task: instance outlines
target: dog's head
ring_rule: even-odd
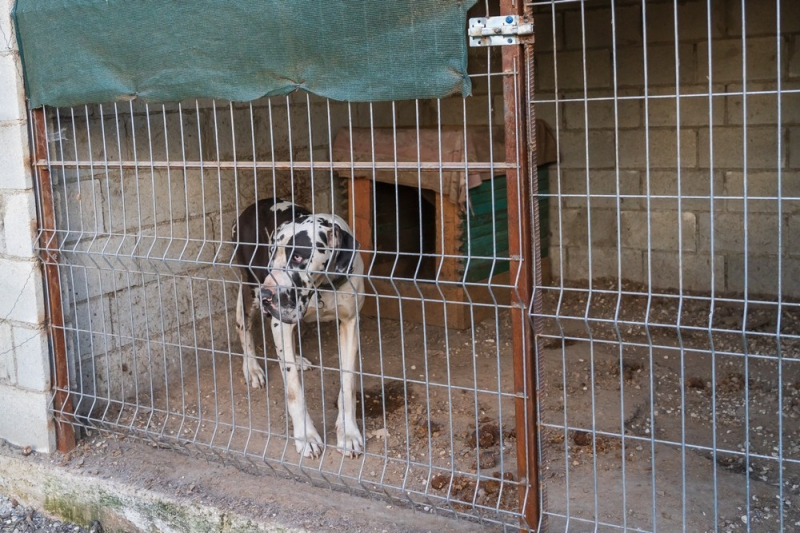
[[[314,293],[321,285],[332,283],[351,272],[359,246],[344,221],[330,215],[305,215],[280,225],[273,234],[268,269],[269,273],[260,288],[261,310],[285,323],[298,323],[305,314]]]

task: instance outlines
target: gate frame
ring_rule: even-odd
[[[537,530],[541,515],[538,464],[537,394],[534,377],[537,350],[534,349],[536,325],[532,318],[530,306],[532,301],[534,283],[541,284],[541,255],[538,244],[538,232],[532,231],[532,223],[539,217],[532,196],[538,192],[532,169],[536,169],[536,139],[530,128],[533,123],[533,108],[529,98],[533,92],[532,44],[503,46],[502,53],[506,163],[513,167],[506,171],[508,202],[508,223],[510,269],[517,279],[510,280],[515,287],[511,292],[511,311],[517,450],[518,473],[521,485],[526,485],[526,491],[519,490],[520,509],[529,528]],[[530,13],[531,9],[516,0],[500,0],[500,13],[521,16]]]
[[[518,493],[520,509],[528,528],[537,530],[541,517],[538,456],[539,450],[535,372],[536,362],[537,322],[532,318],[533,288],[541,283],[541,255],[538,244],[538,234],[532,226],[538,223],[537,205],[533,200],[538,188],[532,172],[536,167],[536,138],[530,127],[534,122],[532,98],[533,88],[533,44],[503,46],[502,53],[506,178],[508,194],[508,222],[510,271],[515,273],[511,293],[511,311],[515,406],[515,421],[520,489]],[[46,315],[54,376],[52,387],[57,449],[64,454],[76,448],[76,435],[74,425],[74,409],[71,396],[60,278],[57,229],[49,163],[46,118],[42,107],[30,111],[33,154],[30,162],[36,177],[40,256],[43,265],[47,300]],[[529,14],[530,9],[515,0],[500,0],[500,12],[518,15]]]

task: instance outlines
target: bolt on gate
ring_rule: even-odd
[[[55,374],[53,407],[62,451],[74,446],[75,434],[89,428],[136,437],[183,452],[218,458],[248,471],[298,476],[311,482],[505,527],[538,527],[541,500],[538,492],[531,293],[540,273],[539,234],[533,231],[537,215],[533,118],[527,95],[533,79],[530,39],[523,32],[513,46],[474,48],[469,51],[473,96],[363,103],[335,101],[304,92],[240,103],[212,99],[156,105],[134,101],[34,109],[32,117],[40,219],[40,254],[45,265]],[[249,308],[238,291],[256,291],[258,311],[265,293],[246,274],[267,267],[254,256],[242,258],[236,251],[249,244],[269,250],[266,257],[293,256],[285,242],[267,242],[290,232],[296,247],[303,208],[313,216],[333,213],[355,240],[363,270],[352,266],[341,279],[313,283],[312,313],[291,332],[257,312],[251,328],[240,323]],[[356,371],[341,368],[347,356],[341,303],[325,317],[327,299],[355,287],[364,305],[356,315]],[[353,448],[337,439],[337,410],[350,399],[338,391],[348,379],[356,384],[354,415],[362,444]],[[253,225],[266,225],[267,240],[243,238],[247,207],[271,197],[284,200]],[[501,9],[523,20],[523,6],[504,1]],[[276,231],[279,216],[290,216],[293,222]],[[296,406],[311,416],[297,424]],[[312,431],[319,432],[320,448],[310,445]],[[286,351],[296,351],[296,363],[284,358]],[[476,15],[488,13],[489,3],[481,4]],[[286,332],[273,340],[272,327]]]

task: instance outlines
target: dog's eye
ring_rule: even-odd
[[[293,254],[292,258],[292,262],[298,264],[302,263],[304,259],[300,254]]]

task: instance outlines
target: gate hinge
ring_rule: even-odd
[[[475,18],[470,18],[468,33],[471,47],[499,46],[504,45],[525,44],[534,43],[534,27],[532,19],[526,15],[521,16],[509,15],[502,16]]]

